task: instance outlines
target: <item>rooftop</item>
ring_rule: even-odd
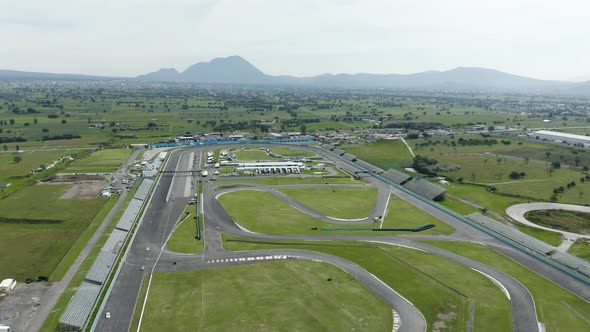
[[[590,142],[590,137],[588,136],[560,132],[544,130],[542,130],[534,132],[534,134],[539,134],[553,136],[561,138],[570,138],[575,139],[586,140]]]

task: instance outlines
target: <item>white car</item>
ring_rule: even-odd
[[[145,250],[148,251],[151,249],[148,247],[147,246]]]
[[[106,312],[105,317],[106,319],[110,319],[111,317],[111,316],[110,312]]]

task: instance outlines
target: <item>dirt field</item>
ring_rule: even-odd
[[[0,323],[11,326],[13,331],[28,331],[27,326],[30,321],[37,313],[40,305],[44,304],[37,302],[32,298],[42,298],[45,293],[49,288],[51,284],[40,282],[35,282],[30,284],[19,283],[15,289],[5,296],[0,296]]]
[[[97,197],[101,191],[105,188],[108,183],[104,176],[86,175],[80,175],[76,176],[72,175],[57,175],[57,176],[48,181],[42,182],[40,183],[48,185],[55,184],[68,184],[73,185],[69,190],[60,197],[60,199],[93,199]]]

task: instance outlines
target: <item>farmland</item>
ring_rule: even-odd
[[[0,256],[0,263],[3,267],[0,272],[0,278],[15,277],[21,281],[28,277],[40,275],[50,275],[83,231],[105,203],[106,199],[59,199],[69,189],[70,185],[34,185],[21,190],[0,201],[0,231],[4,239],[0,243],[0,252],[12,254]],[[35,208],[30,208],[33,203]]]

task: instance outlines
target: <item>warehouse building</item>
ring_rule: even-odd
[[[533,133],[531,137],[538,140],[542,140],[556,142],[563,144],[590,147],[590,137],[586,136],[567,133],[558,132],[545,130],[541,130]]]

